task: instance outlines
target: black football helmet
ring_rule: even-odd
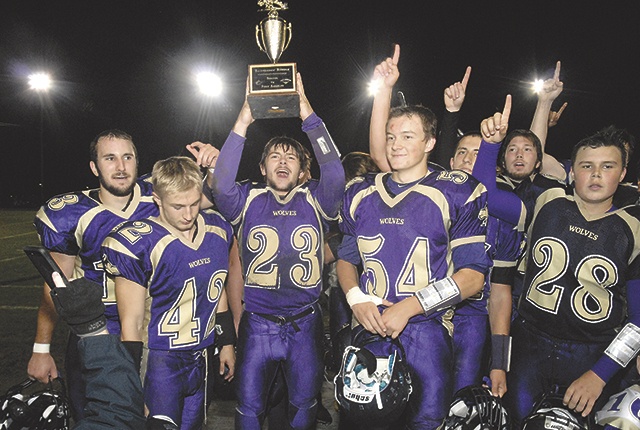
[[[29,379],[10,388],[4,396],[0,397],[0,430],[69,430],[70,414],[69,403],[65,393],[65,387],[61,378],[56,379],[61,388],[54,388],[53,380],[49,382],[44,389],[30,394],[25,394],[21,392],[38,381]]]
[[[531,414],[524,419],[522,430],[545,430],[549,429],[558,430],[589,430],[589,425],[587,420],[578,413],[567,408],[563,403],[563,399],[567,387],[554,386],[554,387],[540,396],[535,403]]]
[[[406,361],[405,352],[399,339],[384,338],[361,329],[355,331],[351,347],[350,345],[344,350],[342,362],[339,371],[334,380],[335,384],[335,398],[349,418],[355,422],[382,424],[392,422],[400,417],[405,408],[412,390],[411,378]]]
[[[450,406],[448,414],[443,423],[440,430],[511,430],[511,421],[507,410],[502,404],[501,398],[493,396],[490,390],[486,387],[479,385],[471,385],[461,389],[454,395],[454,399]]]

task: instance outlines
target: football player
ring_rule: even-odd
[[[159,216],[125,223],[109,234],[102,247],[106,270],[115,277],[118,310],[120,315],[123,343],[136,342],[138,347],[128,344],[136,362],[140,362],[143,344],[148,348],[146,371],[143,384],[145,403],[151,416],[169,417],[181,429],[201,429],[205,413],[206,348],[214,343],[216,322],[221,325],[224,338],[220,354],[221,365],[228,368],[227,380],[233,377],[235,357],[234,349],[235,331],[228,308],[224,286],[228,271],[229,251],[233,242],[233,233],[230,225],[217,212],[210,210],[200,212],[202,177],[198,165],[187,157],[172,157],[155,163],[152,174],[153,198],[159,208]]]
[[[564,397],[564,404],[587,417],[602,393],[615,388],[614,384],[606,385],[640,351],[640,311],[640,267],[638,235],[640,208],[633,206],[618,208],[613,205],[613,196],[626,171],[626,152],[618,134],[606,131],[597,133],[580,141],[573,149],[571,175],[575,186],[571,189],[555,181],[534,195],[535,206],[529,231],[523,294],[518,308],[519,318],[513,323],[513,366],[509,375],[509,397],[515,419],[519,422],[527,415],[536,396],[554,384],[569,386]],[[504,110],[485,120],[481,125],[484,141],[480,149],[497,155],[497,145],[506,135],[512,99],[508,95]]]
[[[68,279],[84,277],[103,286],[103,300],[105,304],[109,331],[115,334],[120,333],[114,297],[114,285],[106,278],[101,259],[100,244],[112,228],[129,219],[141,218],[157,214],[157,209],[151,197],[151,185],[145,177],[138,179],[137,174],[138,161],[136,148],[130,135],[119,130],[106,130],[98,135],[90,144],[90,168],[99,181],[100,188],[60,195],[51,199],[38,211],[34,223],[43,246],[47,248]],[[34,351],[28,366],[28,374],[44,383],[58,375],[56,364],[48,351],[57,317],[49,292],[49,288],[46,284],[39,309]],[[77,351],[78,336],[70,334],[65,359],[70,396],[74,418],[78,421],[83,415],[83,409],[86,402]]]
[[[453,321],[454,375],[454,393],[470,385],[480,384],[485,373],[486,346],[491,346],[490,376],[492,393],[501,397],[507,390],[506,373],[509,369],[510,353],[510,328],[512,297],[511,293],[517,261],[523,251],[524,231],[524,219],[515,225],[499,219],[491,215],[491,207],[489,206],[486,242],[493,264],[490,275],[486,279],[483,291],[463,301],[456,306]],[[479,132],[469,132],[460,137],[450,164],[452,170],[460,170],[472,175],[482,138]]]
[[[341,215],[341,228],[345,236],[341,248],[338,269],[339,278],[355,317],[367,330],[386,336],[400,337],[405,348],[413,379],[418,381],[411,397],[407,425],[412,428],[437,428],[445,417],[452,390],[451,310],[446,309],[481,291],[490,263],[484,244],[486,232],[486,195],[484,187],[463,171],[433,172],[427,167],[428,155],[435,145],[436,117],[430,110],[421,106],[403,106],[392,109],[386,125],[386,155],[391,171],[353,181],[345,193]],[[356,269],[361,257],[364,270],[360,278]],[[388,307],[381,312],[377,306],[382,304]]]
[[[90,168],[99,181],[99,188],[90,190],[59,195],[49,200],[37,213],[34,223],[43,246],[47,248],[68,279],[84,277],[103,286],[103,300],[105,304],[109,331],[117,335],[120,331],[115,302],[113,281],[108,278],[103,269],[100,247],[107,234],[116,226],[128,220],[157,215],[158,210],[152,199],[151,183],[146,175],[138,179],[138,154],[131,135],[119,130],[106,130],[95,137],[89,146]],[[57,317],[49,293],[49,287],[45,285],[39,312],[33,353],[28,366],[28,375],[43,382],[58,376],[56,365],[49,351],[51,340]],[[79,337],[71,333],[65,356],[66,373],[74,419],[82,419],[85,398],[76,345]],[[210,145],[202,145],[197,148],[200,152],[200,160],[204,166],[214,162],[218,151]]]
[[[458,304],[453,320],[454,364],[453,393],[469,385],[481,383],[485,370],[485,350],[489,337],[489,318],[491,325],[493,358],[491,362],[491,374],[493,394],[501,396],[506,390],[506,371],[508,367],[508,353],[511,306],[511,288],[517,259],[521,252],[521,244],[524,237],[524,224],[514,225],[491,216],[490,207],[487,231],[487,241],[491,256],[495,259],[491,279],[487,278],[484,291]],[[458,115],[463,103],[471,71],[469,66],[460,82],[456,82],[444,90],[445,112],[437,146],[430,154],[429,160],[445,166],[447,159],[452,170],[461,170],[471,175],[481,141],[480,132],[469,132],[456,139]],[[384,171],[389,171],[389,163],[385,157],[386,134],[385,127],[389,112],[392,89],[399,77],[398,63],[400,50],[396,44],[393,58],[388,58],[377,66],[373,78],[380,83],[374,99],[370,128],[370,149],[372,154],[376,154],[380,168]],[[487,305],[490,287],[492,296],[488,316]]]
[[[220,153],[220,160],[213,176],[212,197],[220,211],[233,225],[237,234],[245,279],[244,293],[245,309],[239,326],[238,343],[236,429],[259,429],[264,416],[268,392],[280,363],[288,386],[290,424],[295,429],[309,428],[315,420],[316,400],[322,381],[322,341],[323,325],[318,302],[322,282],[324,234],[327,221],[336,217],[344,187],[344,173],[337,150],[322,121],[313,111],[305,95],[302,80],[298,74],[297,82],[303,131],[308,135],[320,167],[320,179],[304,182],[306,159],[304,148],[297,140],[286,137],[274,137],[264,147],[260,167],[266,183],[235,182],[247,130],[254,119],[246,99],[235,124]]]

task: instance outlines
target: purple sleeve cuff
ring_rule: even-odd
[[[640,279],[633,279],[626,282],[627,294],[627,300],[628,318],[627,322],[632,323],[637,326],[640,326]],[[595,363],[591,370],[595,373],[606,383],[619,371],[623,368],[611,358],[605,354]]]
[[[318,127],[323,123],[321,119],[319,118],[315,112],[314,112],[302,122],[302,131],[306,133],[311,130]]]
[[[606,355],[603,355],[594,365],[591,370],[606,383],[618,372],[621,368],[615,361]]]

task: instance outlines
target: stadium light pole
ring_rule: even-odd
[[[42,72],[29,75],[29,88],[37,93],[38,93],[40,105],[40,182],[39,184],[41,205],[44,201],[44,102],[43,98],[45,93],[51,88],[51,76],[47,73]]]

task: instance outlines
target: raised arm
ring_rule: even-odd
[[[332,218],[337,216],[345,186],[345,174],[340,159],[340,155],[322,120],[315,114],[306,96],[300,74],[298,72],[297,79],[298,93],[300,97],[300,117],[302,121],[302,129],[308,136],[315,156],[320,168],[320,179],[314,193],[322,209],[327,216]]]
[[[444,89],[444,98],[445,110],[440,121],[437,143],[429,158],[430,161],[433,161],[443,166],[448,166],[451,156],[453,158],[457,143],[457,133],[459,121],[459,112],[464,102],[467,86],[471,72],[471,66],[467,67],[464,75],[461,81],[456,82]]]
[[[389,114],[393,88],[399,77],[398,63],[400,55],[400,46],[396,44],[394,50],[393,57],[388,57],[376,67],[374,71],[373,80],[377,87],[374,97],[370,123],[369,138],[369,151],[372,158],[381,171],[386,172],[391,170],[386,157],[386,125]]]
[[[202,191],[209,194],[208,199],[215,202],[217,207],[224,216],[228,219],[234,219],[239,213],[242,204],[239,187],[235,181],[238,171],[248,128],[254,121],[247,98],[248,92],[248,82],[245,92],[245,100],[235,123],[221,150],[216,163],[217,167],[212,174],[208,174],[211,178],[207,178],[206,186]]]
[[[520,224],[524,216],[524,206],[519,198],[512,192],[498,189],[496,183],[496,175],[497,159],[501,143],[504,139],[508,130],[508,124],[511,108],[511,96],[507,94],[503,113],[497,112],[492,116],[482,121],[480,130],[483,137],[473,170],[473,176],[483,183],[488,193],[487,201],[489,213],[493,216],[514,225]]]
[[[562,165],[553,156],[549,155],[545,149],[548,132],[551,109],[554,100],[559,96],[563,89],[563,82],[559,79],[561,67],[561,62],[557,61],[556,67],[553,78],[548,79],[544,81],[542,88],[538,93],[538,101],[531,125],[531,129],[541,141],[543,152],[543,158],[540,172],[548,176],[552,176],[563,181],[566,179],[566,173]]]

